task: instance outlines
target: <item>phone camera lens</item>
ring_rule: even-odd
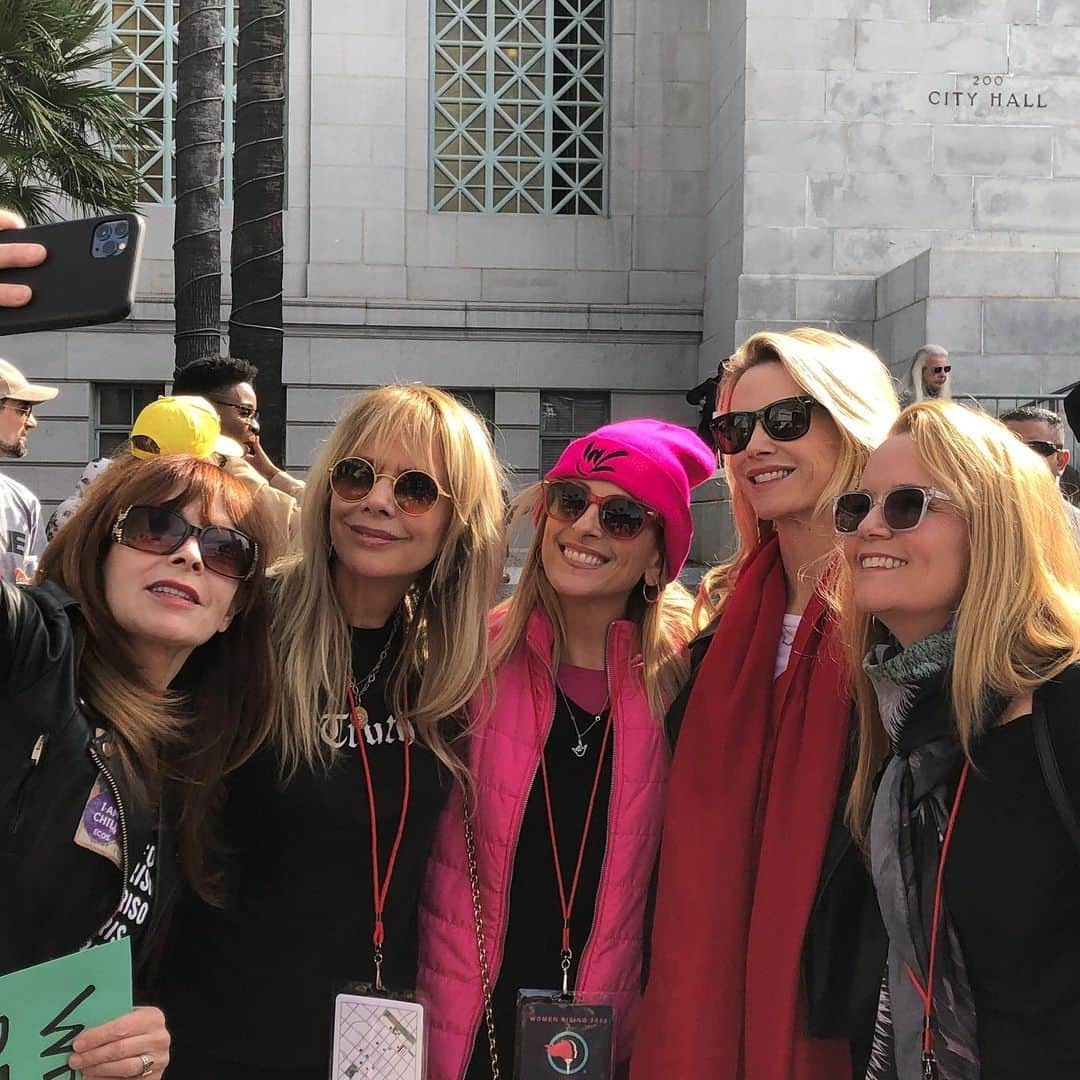
[[[113,235],[109,225],[104,224],[99,227],[97,235],[98,235],[98,239],[103,241],[108,239]]]
[[[127,237],[129,232],[129,227],[127,222],[120,221],[112,223],[112,235],[118,239],[122,239]]]
[[[111,239],[104,242],[102,249],[105,255],[113,255],[117,250],[117,243]]]

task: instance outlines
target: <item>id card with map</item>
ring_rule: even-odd
[[[331,1080],[422,1080],[426,1077],[425,1010],[418,1002],[393,998],[342,993],[336,996],[332,1058]]]

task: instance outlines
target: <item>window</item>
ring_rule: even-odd
[[[127,440],[132,426],[139,412],[147,405],[165,392],[164,383],[135,383],[131,384],[100,384],[96,386],[95,424],[94,435],[95,457],[111,456],[114,451]]]
[[[474,389],[446,388],[447,392],[485,421],[490,431],[494,426],[494,389]]]
[[[586,434],[607,423],[609,418],[610,398],[608,394],[598,394],[562,392],[541,393],[540,427],[541,445],[541,475],[545,475],[556,463],[560,454],[573,439]]]
[[[607,0],[433,0],[432,77],[432,208],[437,211],[599,215],[606,213],[607,114]]]
[[[112,0],[109,28],[111,42],[124,50],[112,61],[111,81],[137,112],[148,118],[154,147],[148,155],[139,154],[136,162],[142,175],[140,201],[168,205],[174,200],[177,25],[181,0]],[[238,47],[238,0],[224,5],[225,32],[224,83],[230,90],[225,95],[224,113],[222,175],[222,197],[227,204],[232,200],[232,157],[236,54]],[[127,151],[129,159],[135,152]]]

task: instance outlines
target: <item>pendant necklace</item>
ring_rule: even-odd
[[[595,714],[591,723],[586,726],[584,730],[580,729],[577,723],[573,707],[560,685],[556,681],[556,687],[565,704],[571,719],[572,724],[577,735],[577,744],[570,747],[571,752],[578,758],[582,758],[588,749],[588,744],[583,742],[584,736],[601,722],[602,718],[610,703],[610,697],[599,712]]]
[[[354,679],[350,678],[350,688],[355,708],[356,722],[362,727],[366,726],[368,718],[368,713],[361,703],[362,696],[368,691],[374,682],[381,668],[396,637],[401,616],[395,616],[394,622],[387,640],[382,649],[375,664],[364,679],[362,683],[358,685]]]

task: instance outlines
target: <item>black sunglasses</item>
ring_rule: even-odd
[[[202,560],[207,569],[230,579],[245,581],[252,577],[258,556],[258,543],[243,532],[227,527],[214,525],[199,527],[190,524],[178,512],[162,507],[134,505],[128,507],[118,515],[111,532],[113,541],[145,553],[167,555],[176,552],[191,536],[195,536]]]
[[[943,373],[947,373],[951,372],[951,365],[947,365],[945,366],[936,366],[931,369],[933,373],[938,374]]]
[[[620,495],[597,496],[586,485],[570,480],[544,480],[545,504],[548,514],[557,521],[570,524],[582,517],[592,504],[599,506],[598,517],[601,530],[610,537],[617,540],[631,540],[640,534],[650,520],[662,521],[660,515],[654,510],[628,496]]]
[[[807,394],[775,401],[759,410],[721,413],[713,417],[710,426],[716,450],[721,454],[732,455],[742,452],[748,445],[758,420],[771,438],[778,441],[794,441],[807,434],[811,423],[811,409],[819,403]]]
[[[881,505],[884,522],[892,532],[910,531],[918,527],[924,519],[932,500],[952,501],[949,495],[937,489],[905,484],[892,489],[877,501],[869,491],[861,489],[844,492],[834,498],[834,529],[839,534],[853,534],[876,505]]]
[[[1064,445],[1042,440],[1023,440],[1026,446],[1027,446],[1043,457],[1048,457],[1056,453],[1060,453],[1064,451]]]
[[[341,499],[348,502],[360,502],[369,495],[380,477],[387,477],[392,481],[394,502],[404,514],[411,516],[420,516],[431,510],[441,495],[450,498],[449,494],[441,489],[436,479],[422,470],[408,470],[398,475],[377,472],[373,464],[364,458],[342,458],[330,468],[330,485],[333,492]]]
[[[211,401],[217,404],[234,409],[242,419],[247,420],[258,419],[259,413],[257,407],[247,404],[242,404],[234,403],[215,398],[210,398]]]

